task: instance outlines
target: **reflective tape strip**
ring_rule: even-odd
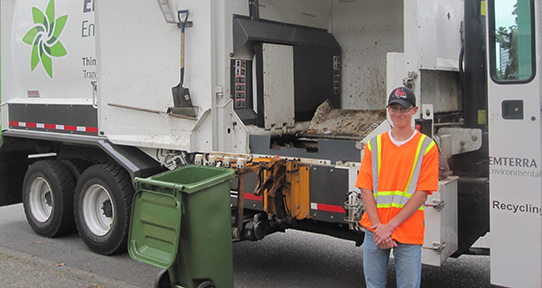
[[[431,141],[430,143],[425,150],[424,155],[428,153],[431,149],[433,147],[436,145],[434,141]]]
[[[50,124],[44,123],[23,122],[15,121],[9,121],[9,126],[13,128],[29,128],[46,129],[51,130],[68,131],[72,131],[92,133],[98,133],[98,128],[96,127],[77,126],[73,125]]]
[[[395,195],[411,197],[413,195],[403,191],[398,190],[396,191],[380,191],[376,194],[379,196],[384,196]]]
[[[403,208],[405,204],[402,204],[392,203],[390,204],[377,204],[377,208],[390,208],[394,207],[395,208]],[[423,211],[424,209],[424,204],[417,209]]]
[[[244,193],[244,198],[247,200],[259,201],[263,201],[263,195],[257,196],[251,193]]]
[[[424,156],[430,149],[427,148],[434,146],[434,142],[430,138],[423,134],[422,133],[422,137],[418,146],[417,155],[415,161],[415,166],[412,172],[406,192],[409,194],[413,194],[416,192],[417,184],[421,172],[421,168]],[[419,152],[423,151],[423,153]]]
[[[413,189],[416,189],[417,181],[418,180],[421,168],[421,164],[423,157],[423,153],[420,158],[420,151],[422,150],[422,146],[426,137],[423,133],[418,143],[414,160],[414,164],[412,168],[410,176],[406,186],[407,188],[406,192],[407,191],[411,192],[410,194],[414,194],[415,190],[411,191],[412,187],[413,186],[414,186]],[[416,185],[410,185],[412,184],[410,183],[415,183]],[[425,149],[423,149],[424,151],[425,153]]]
[[[315,210],[328,212],[339,213],[346,213],[346,212],[342,206],[336,205],[327,204],[311,202],[310,204],[311,210]]]
[[[379,193],[376,200],[378,204],[393,204],[395,203],[400,205],[404,205],[411,197],[398,195],[380,195]]]
[[[379,179],[381,158],[381,134],[374,138],[369,141],[369,147],[371,150],[372,174],[373,182],[373,192],[375,196],[376,194],[377,196]],[[372,145],[375,144],[377,145]]]

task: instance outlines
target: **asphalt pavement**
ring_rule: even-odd
[[[126,288],[137,287],[124,282],[119,281],[92,273],[67,266],[63,263],[58,263],[32,255],[15,250],[0,246],[0,278],[2,287],[55,287],[92,288],[119,287]]]

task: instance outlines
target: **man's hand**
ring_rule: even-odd
[[[400,212],[387,223],[385,224],[376,224],[369,228],[374,229],[373,238],[376,244],[380,246],[381,243],[390,237],[394,230],[405,221],[409,218],[424,204],[427,199],[429,191],[416,191],[403,207]]]
[[[396,247],[397,247],[397,245],[395,241],[390,237],[391,238],[389,238],[385,240],[379,245],[378,245],[380,249],[390,249]]]
[[[390,237],[393,232],[396,228],[394,227],[389,224],[383,224],[379,223],[369,228],[374,229],[373,238],[376,244],[379,245],[388,239],[392,239]]]

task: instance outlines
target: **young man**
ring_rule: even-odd
[[[438,190],[438,151],[436,145],[430,138],[412,128],[412,118],[418,111],[414,93],[409,89],[400,87],[393,90],[389,97],[387,108],[393,124],[392,129],[370,140],[365,149],[362,165],[355,185],[362,190],[362,197],[366,210],[360,223],[365,229],[365,238],[363,246],[363,257],[364,271],[367,287],[386,287],[387,269],[390,250],[393,247],[397,277],[397,287],[419,287],[421,280],[421,249],[424,237],[424,204],[429,194]]]

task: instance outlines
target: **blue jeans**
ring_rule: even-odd
[[[387,268],[391,249],[380,249],[373,240],[373,233],[366,228],[363,246],[363,263],[366,285],[369,288],[386,288]],[[395,260],[397,284],[397,288],[419,288],[421,281],[421,245],[405,244],[397,243],[397,247],[393,248],[393,253]]]

